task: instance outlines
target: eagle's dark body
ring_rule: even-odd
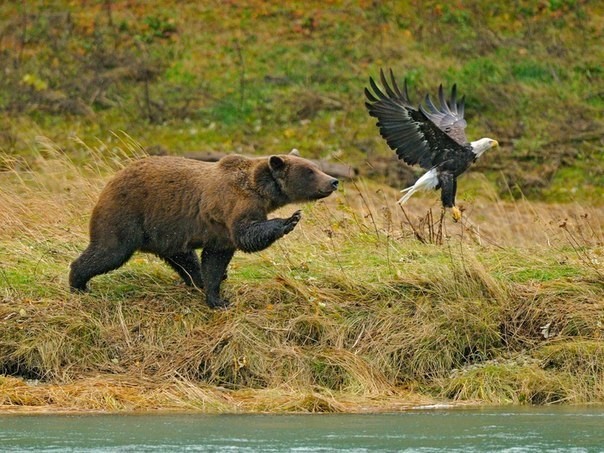
[[[389,85],[383,71],[379,71],[384,92],[370,77],[370,90],[365,87],[366,105],[370,115],[378,119],[377,125],[381,135],[401,160],[410,165],[419,165],[428,171],[411,187],[402,192],[409,192],[399,200],[403,203],[417,190],[440,189],[443,207],[455,209],[455,198],[457,187],[457,177],[468,169],[475,160],[488,148],[496,146],[497,142],[487,138],[472,142],[468,141],[465,134],[466,122],[464,118],[464,98],[457,100],[456,86],[454,84],[449,100],[445,99],[442,84],[439,88],[439,107],[435,106],[427,94],[424,104],[414,108],[409,98],[406,79],[402,91],[398,87],[391,70],[391,81]]]

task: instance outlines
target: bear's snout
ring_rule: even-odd
[[[339,184],[339,180],[335,178],[331,177],[330,177],[326,180],[325,180],[318,192],[318,197],[321,198],[329,196],[332,193],[337,190]]]

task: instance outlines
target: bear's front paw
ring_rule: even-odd
[[[84,294],[90,292],[90,291],[87,285],[82,285],[84,286],[70,286],[70,292],[73,294]]]
[[[230,304],[228,301],[218,297],[208,297],[207,299],[207,303],[211,309],[226,309]]]
[[[291,217],[290,217],[284,221],[283,233],[284,235],[290,233],[295,227],[300,220],[301,218],[301,211],[299,210],[295,212],[294,212]]]

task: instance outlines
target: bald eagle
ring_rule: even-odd
[[[483,138],[469,143],[465,135],[464,104],[465,96],[458,101],[456,84],[453,85],[449,100],[445,99],[442,84],[438,87],[439,107],[435,106],[428,94],[425,98],[424,105],[420,103],[417,108],[413,106],[409,98],[406,78],[401,92],[390,69],[390,85],[381,69],[380,76],[383,89],[379,88],[371,76],[369,80],[372,91],[365,87],[366,105],[370,115],[378,119],[377,124],[381,135],[396,153],[399,159],[410,165],[418,164],[428,171],[419,178],[414,185],[403,190],[404,194],[398,202],[403,205],[416,191],[440,188],[443,208],[451,208],[454,221],[461,219],[461,211],[454,205],[457,187],[457,177],[468,169],[473,162],[487,150],[499,144],[495,139]]]

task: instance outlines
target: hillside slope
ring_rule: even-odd
[[[232,2],[112,2],[56,1],[48,2],[3,2],[0,6],[0,45],[4,63],[0,72],[0,109],[4,126],[0,134],[0,150],[12,156],[32,156],[38,135],[49,137],[75,158],[85,157],[71,138],[76,136],[88,142],[97,139],[111,147],[116,133],[124,130],[152,152],[224,151],[263,154],[298,148],[306,155],[354,164],[364,174],[400,186],[415,175],[396,163],[364,109],[363,89],[370,75],[377,75],[381,67],[392,67],[400,78],[408,77],[416,101],[443,82],[448,87],[455,81],[466,96],[469,137],[493,136],[503,145],[500,150],[482,159],[477,169],[486,173],[500,195],[527,196],[555,201],[600,201],[604,185],[603,138],[604,132],[603,5],[595,1],[540,1],[500,2],[460,1],[451,3],[410,1],[386,3],[365,1],[280,3],[251,0]]]

